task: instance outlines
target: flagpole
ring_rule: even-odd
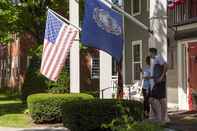
[[[151,28],[148,27],[137,19],[126,12],[116,5],[111,2],[110,0],[103,0],[106,2],[111,5],[111,6],[117,10],[123,15],[131,20],[145,30],[152,34],[153,34],[153,31],[149,29]]]
[[[49,8],[48,7],[48,11],[49,11],[54,14],[61,18],[62,19],[66,22],[78,29],[80,31],[82,31],[82,29],[74,24],[73,24],[67,19],[60,15],[56,12]]]

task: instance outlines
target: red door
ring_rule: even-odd
[[[189,71],[188,75],[189,79],[188,77],[189,91],[189,108],[190,110],[194,110],[196,106],[196,104],[194,103],[196,103],[192,96],[193,92],[197,92],[197,42],[192,42],[194,43],[188,43],[188,61],[189,59],[188,64],[188,73]]]
[[[191,0],[191,17],[196,17],[197,15],[197,0]]]

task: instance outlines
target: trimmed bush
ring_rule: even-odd
[[[90,95],[79,93],[81,94],[50,94],[45,93],[41,94],[36,94],[32,95],[27,98],[28,107],[32,118],[35,123],[52,123],[61,122],[62,120],[62,104],[67,105],[67,103],[76,103],[81,100],[89,100],[94,99],[94,97]]]
[[[63,105],[63,120],[64,126],[72,130],[73,131],[82,131],[99,130],[102,124],[105,123],[110,123],[113,119],[121,116],[122,114],[121,109],[117,106],[121,104],[124,108],[125,106],[125,110],[129,110],[129,115],[131,115],[134,119],[135,120],[141,120],[142,118],[143,111],[143,107],[142,103],[134,101],[127,101],[107,100],[102,100],[94,99],[96,100],[86,101],[81,101],[77,103],[74,102],[66,104]]]

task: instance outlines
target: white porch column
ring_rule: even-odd
[[[70,92],[73,93],[79,93],[80,91],[80,68],[79,53],[80,55],[79,50],[80,52],[79,47],[79,41],[74,41],[74,42],[71,48],[70,53]],[[77,26],[79,26],[79,4],[77,0],[69,0],[69,12],[70,16],[69,16],[71,23],[72,23]],[[79,35],[77,35],[76,39],[79,39]]]
[[[125,51],[126,43],[125,39],[126,41],[125,30],[125,18],[123,15],[123,47],[122,62],[122,70],[123,84],[123,88],[126,82],[126,77],[125,79],[126,75],[124,74],[126,74],[125,70],[126,72],[126,57],[125,59],[126,52]],[[121,1],[120,5],[121,3],[123,8],[126,7],[124,5],[124,1],[123,0],[119,0],[120,3]],[[125,10],[124,8],[123,10]]]
[[[112,57],[108,54],[102,51],[100,51],[100,97],[101,99],[103,95],[104,98],[112,98],[112,93],[113,89],[108,87],[111,87],[112,81]],[[103,92],[102,94],[102,90],[104,90]],[[110,89],[107,89],[108,88]]]
[[[188,77],[187,70],[187,51],[186,51],[187,49],[185,45],[185,42],[179,41],[177,43],[177,66],[178,74],[177,72],[178,82],[178,109],[181,110],[189,110],[188,95],[188,91],[189,91],[187,87],[187,78],[188,80],[187,75]]]
[[[112,94],[113,90],[112,88],[108,88],[112,86],[112,57],[107,53],[101,50],[100,51],[100,98],[108,98],[108,99],[112,98]],[[110,7],[110,6],[106,1],[102,0],[104,3]]]
[[[154,34],[150,36],[152,37],[150,39],[149,47],[153,47],[158,49],[158,50],[166,61],[167,61],[167,0],[150,0],[150,29],[153,30]]]

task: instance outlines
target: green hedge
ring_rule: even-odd
[[[62,120],[62,106],[63,104],[67,105],[66,104],[71,102],[71,103],[82,100],[87,100],[94,99],[94,97],[90,95],[79,93],[81,94],[50,94],[45,93],[41,94],[36,94],[32,95],[27,98],[28,107],[32,118],[35,123],[50,123],[61,122]]]
[[[107,100],[100,100],[94,99],[96,100],[86,101],[81,101],[77,103],[73,103],[65,104],[63,106],[63,120],[64,126],[72,130],[73,131],[82,131],[99,130],[102,124],[106,123],[110,123],[114,118],[119,117],[122,115],[120,110],[118,106],[121,102],[121,106],[128,107],[124,109],[129,109],[129,115],[133,117],[135,121],[136,120],[142,120],[143,108],[143,107],[142,103],[134,101],[127,101]]]

